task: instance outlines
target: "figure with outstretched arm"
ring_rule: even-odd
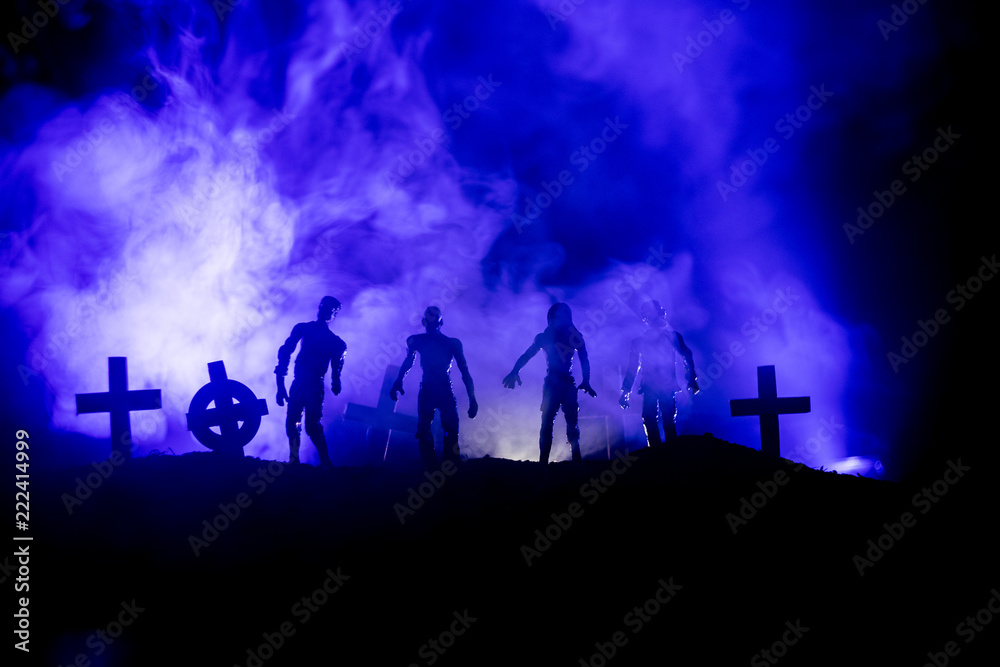
[[[290,335],[278,350],[278,363],[275,369],[277,388],[276,402],[280,407],[287,402],[286,429],[290,450],[289,463],[298,464],[301,435],[299,425],[303,410],[305,414],[305,429],[317,450],[321,465],[327,467],[332,466],[321,422],[325,375],[328,368],[332,368],[331,389],[334,395],[339,395],[341,388],[341,377],[346,351],[346,343],[330,331],[328,322],[335,317],[341,306],[335,297],[327,296],[320,301],[316,321],[295,324]],[[294,378],[290,391],[286,391],[285,380],[291,356],[298,345],[300,351],[295,361]]]
[[[540,463],[547,465],[552,443],[554,421],[559,409],[562,408],[566,423],[567,434],[574,463],[582,460],[579,441],[578,410],[577,391],[583,391],[592,397],[597,396],[590,384],[590,366],[588,353],[581,332],[573,325],[570,307],[564,303],[555,303],[547,313],[548,327],[535,337],[532,343],[516,362],[512,370],[503,380],[503,385],[511,390],[522,383],[518,372],[540,351],[545,350],[547,362],[547,373],[543,387],[543,397],[541,405],[542,421],[539,439]],[[582,383],[577,388],[572,372],[572,363],[574,352],[579,356],[582,375]]]
[[[642,418],[649,446],[655,446],[676,438],[676,407],[675,394],[679,389],[676,378],[676,359],[679,355],[684,365],[687,388],[693,395],[699,392],[692,353],[680,333],[672,330],[666,319],[666,313],[657,300],[642,303],[639,313],[646,325],[643,335],[632,341],[629,360],[622,386],[619,403],[623,409],[629,408],[630,396],[637,374],[641,371],[641,379],[639,393],[643,395]],[[662,439],[660,429],[661,413],[663,425]]]
[[[459,339],[446,336],[440,331],[443,324],[442,312],[437,306],[430,306],[425,311],[421,321],[426,333],[411,335],[407,340],[407,352],[396,379],[390,390],[390,398],[395,401],[404,393],[403,380],[413,365],[416,355],[420,355],[422,378],[418,395],[418,423],[416,437],[422,464],[428,469],[435,469],[439,466],[435,455],[431,426],[435,410],[439,412],[444,433],[443,460],[459,463],[460,451],[458,439],[459,423],[456,398],[453,391],[450,374],[452,360],[456,363],[467,391],[469,402],[468,417],[475,418],[478,412],[478,404],[475,397],[473,382],[464,353],[463,347]]]

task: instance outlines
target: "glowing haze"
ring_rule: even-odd
[[[131,389],[161,388],[164,410],[132,414],[138,454],[169,447],[176,453],[203,449],[186,431],[185,416],[193,393],[208,381],[207,363],[224,359],[228,374],[267,399],[271,411],[246,453],[279,460],[288,456],[281,409],[274,404],[275,352],[296,322],[313,319],[320,296],[332,294],[345,304],[331,328],[348,343],[342,395],[325,397],[324,424],[338,422],[348,401],[374,405],[386,365],[401,362],[405,337],[420,330],[419,315],[430,303],[443,307],[446,333],[464,341],[482,413],[460,427],[465,454],[536,459],[543,357],[522,371],[523,387],[507,392],[499,382],[540,329],[552,302],[567,301],[590,349],[597,400],[581,396],[581,416],[624,418],[627,437],[640,437],[638,401],[624,415],[616,404],[630,339],[641,332],[638,303],[658,298],[693,350],[703,392],[680,400],[680,433],[705,433],[759,447],[757,420],[729,418],[728,399],[756,396],[755,366],[776,365],[779,396],[812,396],[812,413],[781,418],[783,453],[817,467],[851,457],[852,471],[868,472],[871,459],[886,458],[898,417],[889,415],[876,424],[850,413],[848,395],[878,390],[878,373],[862,372],[865,322],[849,322],[835,303],[839,269],[825,260],[828,243],[845,244],[840,222],[851,213],[854,190],[832,214],[807,204],[820,175],[848,158],[826,153],[859,110],[857,96],[889,69],[915,73],[933,47],[916,25],[888,48],[874,26],[880,4],[850,3],[821,37],[828,44],[862,23],[875,37],[833,55],[811,44],[819,10],[752,2],[545,2],[474,8],[427,2],[326,2],[289,7],[281,3],[180,3],[170,8],[115,3],[102,9],[138,25],[127,44],[94,58],[90,73],[118,63],[132,75],[124,86],[93,76],[73,90],[27,82],[9,88],[4,104],[38,108],[37,119],[5,149],[2,166],[12,237],[0,299],[17,314],[30,341],[20,372],[25,383],[44,382],[51,390],[53,427],[107,438],[107,415],[76,415],[74,395],[107,389],[107,356],[127,356]],[[876,156],[911,141],[905,116],[873,151]],[[413,372],[398,410],[414,414],[419,377]],[[864,54],[877,52],[879,67],[862,66]],[[555,460],[570,453],[557,436]],[[463,387],[456,383],[461,414],[467,404]]]

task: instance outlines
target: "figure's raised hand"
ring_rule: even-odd
[[[339,377],[333,377],[331,384],[331,389],[332,393],[336,396],[340,394],[341,390],[342,390],[341,381]]]
[[[399,395],[403,395],[406,393],[403,389],[402,382],[397,380],[392,386],[390,390],[390,397],[392,401],[397,401]]]
[[[518,373],[514,370],[503,379],[503,386],[509,389],[514,389],[516,385],[521,385],[522,383]]]
[[[474,419],[478,413],[479,408],[478,403],[473,397],[470,401],[470,407],[469,405],[468,415],[470,419]]]
[[[589,381],[585,381],[579,385],[578,389],[583,391],[587,394],[592,397],[596,397],[596,392],[590,385]]]

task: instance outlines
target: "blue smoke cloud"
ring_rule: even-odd
[[[928,118],[948,88],[938,67],[950,18],[925,3],[896,26],[890,5],[858,0],[826,6],[756,2],[551,1],[473,4],[429,2],[222,3],[90,3],[66,8],[5,58],[3,177],[6,233],[2,300],[22,386],[49,397],[53,429],[107,438],[107,416],[75,414],[74,394],[105,389],[108,356],[128,356],[132,388],[162,388],[163,410],[132,415],[138,451],[202,449],[185,430],[184,413],[215,359],[273,406],[247,454],[281,459],[287,455],[282,419],[272,402],[275,352],[296,322],[312,319],[320,296],[333,293],[345,306],[332,328],[349,344],[343,395],[325,399],[328,424],[352,401],[374,405],[386,366],[398,363],[426,305],[442,306],[446,332],[463,340],[488,422],[463,422],[462,447],[468,455],[536,458],[541,360],[523,371],[524,388],[508,393],[499,382],[544,322],[554,301],[567,301],[591,351],[598,399],[582,399],[581,415],[623,420],[627,437],[641,438],[638,410],[622,413],[616,402],[630,339],[641,332],[638,304],[656,298],[693,350],[703,393],[680,397],[680,429],[754,446],[760,439],[755,419],[729,417],[728,399],[756,396],[756,365],[776,365],[779,396],[812,396],[812,413],[782,418],[783,451],[796,461],[868,473],[874,460],[906,463],[896,448],[902,421],[921,399],[886,362],[900,322],[934,312],[935,297],[888,297],[865,286],[874,278],[912,273],[905,257],[885,252],[889,215],[857,233],[846,227],[898,178],[914,192],[922,186],[899,171],[905,155],[935,144]],[[946,270],[930,267],[912,279],[914,294],[931,294]],[[905,194],[894,195],[895,212],[916,215]],[[409,392],[398,409],[415,413],[415,392]],[[918,251],[928,254],[938,240],[929,236]]]

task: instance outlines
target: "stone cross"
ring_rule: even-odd
[[[108,357],[109,377],[109,392],[76,394],[77,414],[97,413],[106,412],[110,413],[111,427],[111,444],[113,452],[118,451],[126,458],[130,458],[132,441],[130,418],[130,411],[161,409],[161,390],[128,390],[127,357]]]
[[[779,414],[807,413],[811,411],[810,397],[797,397],[777,398],[775,366],[757,366],[758,391],[759,397],[751,399],[734,399],[730,401],[732,416],[759,416],[761,432],[762,452],[776,457],[780,455],[778,419]]]
[[[251,441],[258,431],[262,416],[269,414],[265,398],[258,399],[250,388],[239,382],[228,378],[223,360],[208,363],[210,382],[199,389],[193,397],[186,417],[188,428],[203,445],[210,449],[233,455],[242,455],[242,448]],[[212,431],[212,427],[219,427],[219,432]],[[214,402],[215,408],[207,407]]]
[[[390,390],[399,371],[399,366],[389,366],[386,371],[375,408],[352,403],[347,404],[345,415],[345,419],[361,422],[369,427],[369,447],[378,449],[384,463],[387,456],[390,433],[394,430],[404,431],[415,436],[417,428],[417,417],[395,413],[396,403],[390,396]]]

